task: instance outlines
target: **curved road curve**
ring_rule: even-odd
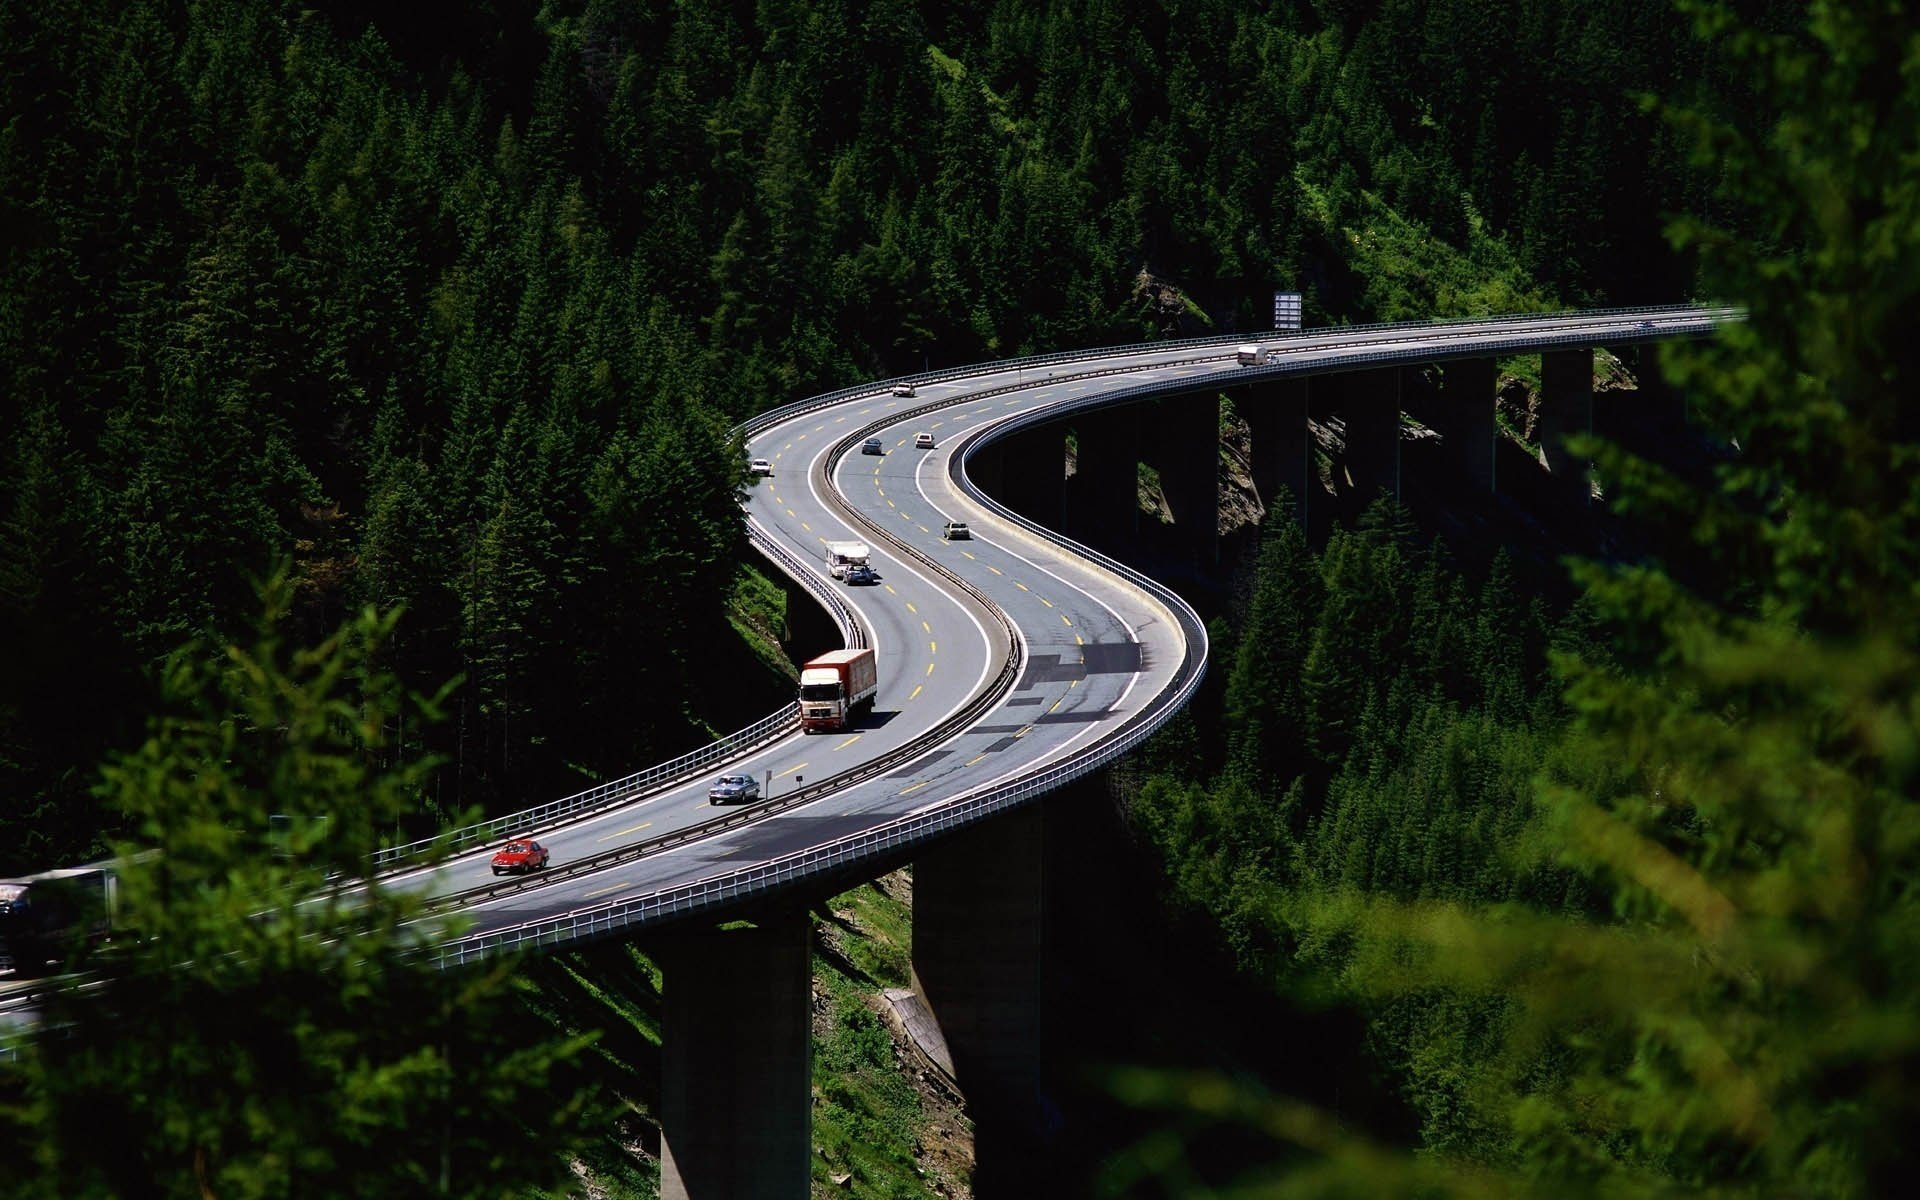
[[[1054,355],[911,377],[912,396],[884,384],[864,385],[774,409],[746,426],[748,453],[775,464],[744,501],[756,545],[780,568],[823,596],[836,597],[880,662],[880,692],[873,714],[844,735],[793,733],[701,775],[545,834],[559,864],[584,859],[711,820],[705,785],[722,768],[770,781],[771,811],[731,827],[533,886],[473,897],[463,910],[473,926],[441,950],[456,962],[506,947],[562,942],[723,909],[786,888],[842,878],[908,858],[914,845],[1039,795],[1128,751],[1186,702],[1205,667],[1205,631],[1183,600],[1152,580],[1007,511],[969,482],[964,465],[970,452],[1017,429],[1083,409],[1287,376],[1551,349],[1711,336],[1716,322],[1739,319],[1736,310],[1690,306],[1330,329],[1257,338],[1282,351],[1270,366],[1240,367],[1232,353],[1239,336]],[[824,574],[821,543],[843,537],[869,542],[881,582],[850,589]],[[485,853],[455,859],[419,877],[437,892],[485,886]],[[975,538],[948,543],[939,536],[943,521],[967,521]],[[873,774],[871,765],[916,744],[919,750]],[[865,438],[879,438],[882,454],[860,453]],[[865,769],[866,777],[835,787],[834,778]],[[945,721],[951,727],[931,746],[928,731]],[[933,434],[934,449],[914,447],[920,432]]]

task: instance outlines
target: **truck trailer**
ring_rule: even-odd
[[[35,976],[68,960],[84,944],[97,944],[111,937],[120,924],[119,877],[111,867],[85,867],[54,870],[15,879],[0,880],[0,969],[10,969],[20,976]]]
[[[856,710],[872,708],[877,692],[876,660],[872,648],[834,650],[814,658],[802,665],[799,690],[801,724],[804,731],[847,729]]]

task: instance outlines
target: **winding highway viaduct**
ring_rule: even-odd
[[[1707,337],[1736,310],[1675,307],[1326,329],[1053,354],[858,386],[770,410],[743,427],[749,453],[775,465],[742,502],[755,547],[827,612],[840,639],[875,648],[882,682],[874,713],[846,734],[803,736],[791,705],[711,748],[457,835],[460,853],[431,867],[407,868],[408,846],[391,851],[393,880],[428,889],[470,924],[440,949],[449,966],[505,951],[617,936],[642,937],[663,968],[663,1197],[804,1197],[810,1175],[810,903],[909,862],[914,866],[913,994],[902,1005],[923,1049],[951,1073],[976,1120],[980,1194],[1018,1194],[1044,1039],[1045,845],[1073,838],[1035,800],[1122,757],[1190,698],[1208,664],[1205,626],[1174,590],[1123,562],[1138,533],[1140,463],[1155,469],[1181,540],[1201,560],[1213,552],[1219,465],[1219,394],[1229,391],[1252,430],[1254,481],[1264,499],[1280,483],[1305,498],[1315,455],[1309,421],[1343,430],[1345,450],[1335,464],[1353,490],[1396,489],[1405,410],[1415,408],[1475,486],[1496,488],[1494,359],[1533,352],[1544,356],[1538,439],[1547,476],[1583,500],[1589,483],[1559,439],[1593,423],[1592,350]],[[486,857],[506,833],[536,833],[553,849],[555,868],[521,880],[490,879]],[[823,572],[821,543],[850,536],[871,544],[880,584],[848,589]],[[718,769],[750,773],[769,785],[762,803],[740,810],[710,808],[705,786]],[[1413,400],[1409,370],[1438,364],[1440,387]],[[1253,340],[1274,351],[1269,363],[1240,365],[1234,347]],[[943,540],[946,520],[969,522],[972,541]]]

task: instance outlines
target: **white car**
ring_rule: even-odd
[[[894,385],[891,390],[891,394],[895,397],[906,398],[913,398],[916,394],[915,386],[906,383]]]
[[[750,461],[749,468],[749,473],[756,476],[771,476],[773,472],[772,463],[766,458],[755,458]]]
[[[929,432],[921,432],[916,435],[915,442],[915,447],[921,449],[930,449],[935,447],[935,437]]]

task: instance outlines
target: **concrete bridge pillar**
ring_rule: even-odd
[[[1172,516],[1175,535],[1202,568],[1210,568],[1217,562],[1217,543],[1220,461],[1220,421],[1218,396],[1209,391],[1155,401],[1151,417],[1156,436],[1143,449],[1143,458],[1158,472],[1163,492]]]
[[[1440,400],[1435,410],[1436,426],[1445,441],[1446,449],[1458,462],[1475,488],[1485,492],[1497,492],[1496,451],[1499,434],[1495,418],[1497,365],[1494,359],[1455,359],[1444,364]]]
[[[1000,490],[996,497],[1009,507],[1041,525],[1058,529],[1063,521],[1065,478],[1065,430],[1059,423],[1049,423],[1014,435],[1002,441]]]
[[[975,1196],[1025,1196],[1039,1165],[1045,1125],[1041,1083],[1043,1041],[1044,823],[1042,806],[1035,804],[999,816],[931,846],[914,863],[912,987],[944,1039],[954,1077],[976,1122]]]
[[[1619,349],[1614,352],[1633,372],[1637,385],[1634,390],[1610,392],[1593,410],[1593,428],[1597,433],[1648,459],[1659,461],[1683,438],[1687,420],[1685,397],[1668,384],[1659,368],[1663,345],[1649,342]]]
[[[1308,424],[1308,392],[1310,383],[1307,377],[1292,377],[1247,387],[1236,409],[1249,426],[1251,437],[1251,468],[1254,485],[1262,506],[1270,508],[1279,489],[1284,486],[1291,493],[1296,519],[1304,521],[1311,475],[1311,442]]]
[[[1139,509],[1138,483],[1141,454],[1140,405],[1126,405],[1082,413],[1073,418],[1077,448],[1075,473],[1068,488],[1065,533],[1109,554],[1127,549],[1137,536]]]
[[[810,924],[804,911],[778,913],[750,928],[705,929],[665,940],[658,956],[663,975],[661,1196],[663,1200],[784,1200],[809,1194],[811,1160],[810,1023],[811,1009]]]
[[[1589,463],[1570,454],[1563,441],[1568,435],[1590,433],[1593,427],[1593,400],[1592,396],[1593,352],[1591,347],[1542,353],[1542,385],[1537,432],[1547,468],[1558,488],[1584,505],[1590,499]]]
[[[1381,490],[1397,498],[1400,490],[1401,369],[1395,366],[1328,377],[1339,392],[1339,406],[1345,429],[1344,470],[1354,501],[1364,508]]]

